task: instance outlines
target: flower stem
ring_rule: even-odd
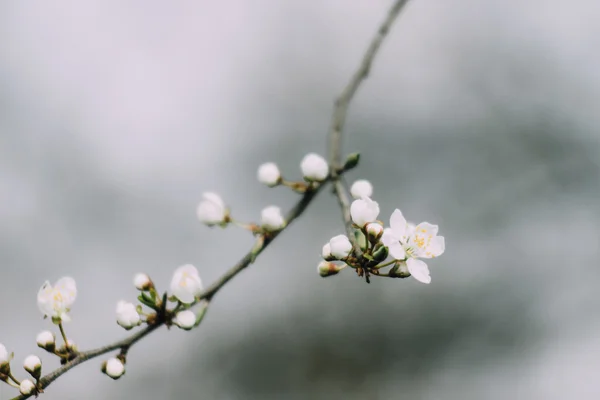
[[[393,260],[383,264],[380,264],[374,267],[376,269],[378,269],[389,266],[397,262],[397,260]]]
[[[65,348],[69,350],[70,349],[70,345],[69,344],[63,327],[62,322],[58,324],[58,325],[60,332],[65,344]]]
[[[14,376],[10,370],[8,373],[8,377],[17,385],[12,385],[10,381],[5,381],[10,384],[11,384],[11,386],[19,388],[21,382],[17,379]]]

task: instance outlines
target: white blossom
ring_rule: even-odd
[[[55,344],[55,335],[51,332],[47,330],[46,330],[39,333],[36,338],[36,342],[38,346],[45,349],[46,348],[50,346],[54,346]]]
[[[5,346],[1,343],[0,344],[0,366],[1,366],[9,362],[10,362],[10,356]]]
[[[39,308],[44,315],[52,318],[54,322],[71,321],[68,313],[77,296],[77,292],[75,280],[69,277],[63,277],[57,281],[55,285],[53,286],[47,281],[43,284],[38,293],[37,300]]]
[[[351,205],[350,211],[353,222],[362,229],[367,223],[374,222],[379,214],[379,207],[378,203],[366,197],[360,199],[354,200]]]
[[[224,202],[218,194],[211,192],[207,192],[203,194],[203,199],[199,204],[197,208],[197,215],[200,221],[209,226],[221,224],[227,222],[228,216],[228,210]]]
[[[322,251],[322,257],[325,259],[327,259],[331,257],[332,256],[331,251],[331,247],[329,242],[328,242],[323,246]]]
[[[148,275],[144,273],[137,273],[134,277],[133,283],[134,283],[135,288],[141,291],[145,291],[150,289],[153,285],[152,281]]]
[[[355,199],[359,199],[365,197],[371,198],[373,193],[373,187],[371,183],[367,180],[356,180],[352,185],[350,190],[351,194]]]
[[[327,162],[324,158],[317,154],[313,153],[310,153],[305,156],[301,162],[301,170],[303,175],[306,180],[313,181],[322,181],[326,179],[329,174],[329,167]]]
[[[24,369],[35,377],[40,375],[39,374],[41,369],[42,364],[40,358],[34,355],[30,355],[24,359]]]
[[[343,235],[338,235],[332,238],[331,238],[329,243],[331,251],[331,255],[338,259],[343,259],[347,257],[352,250],[352,245],[350,241],[347,236]]]
[[[19,385],[19,389],[20,393],[24,395],[28,395],[32,394],[35,388],[34,384],[31,380],[27,379],[23,379]]]
[[[198,271],[193,265],[187,264],[176,269],[173,276],[170,287],[172,295],[174,295],[181,303],[188,304],[193,303],[195,299],[202,291],[202,283]]]
[[[196,316],[194,312],[190,310],[185,310],[177,313],[173,322],[177,326],[185,330],[189,330],[193,328],[196,322]]]
[[[257,175],[259,182],[271,187],[275,186],[279,184],[281,180],[281,174],[278,167],[275,163],[269,162],[263,164],[258,168]]]
[[[125,367],[123,363],[119,358],[113,357],[106,361],[105,368],[105,373],[110,377],[114,379],[118,379],[123,375],[125,371]]]
[[[396,209],[392,214],[390,218],[390,228],[385,229],[382,239],[383,244],[387,246],[392,257],[397,260],[405,260],[408,270],[414,278],[423,283],[430,283],[431,279],[428,267],[426,263],[417,258],[434,258],[442,254],[445,250],[445,240],[443,236],[437,236],[438,230],[438,226],[423,222],[415,226],[408,224],[400,210]]]
[[[118,301],[116,309],[117,319],[117,323],[122,327],[128,330],[141,324],[141,318],[134,304],[129,302],[123,301]]]
[[[285,225],[285,220],[281,213],[281,209],[276,206],[268,206],[262,210],[261,215],[261,221],[262,227],[268,230],[274,231],[282,229]]]

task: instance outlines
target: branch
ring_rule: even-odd
[[[214,283],[199,296],[199,300],[210,300],[222,287],[239,273],[251,264],[262,251],[297,218],[302,214],[327,181],[326,181],[306,191],[301,198],[286,216],[286,225],[284,229],[265,235],[259,236],[255,245],[240,261],[223,275],[218,281]],[[87,361],[115,350],[121,349],[123,353],[127,352],[130,347],[143,338],[166,323],[165,319],[159,319],[155,323],[148,326],[125,339],[106,346],[84,352],[79,352],[76,357],[64,365],[49,373],[40,379],[40,384],[42,389],[46,388],[59,377],[78,365]],[[24,400],[34,395],[33,393],[29,395],[20,395],[10,400]]]
[[[341,163],[341,147],[342,135],[349,105],[360,84],[366,79],[374,59],[382,43],[399,13],[408,0],[399,0],[394,3],[385,20],[378,30],[367,50],[358,69],[336,101],[329,133],[329,161],[331,168],[331,180],[341,208],[348,236],[358,250],[360,256],[360,249],[357,245],[353,234],[349,198],[341,180],[341,174],[353,166],[343,167]],[[303,213],[317,194],[328,181],[324,181],[320,184],[314,186],[306,191],[298,202],[288,213],[286,217],[287,224],[284,229],[272,233],[260,235],[254,247],[235,265],[198,297],[198,301],[205,300],[210,301],[222,287],[253,262],[271,242],[297,218]],[[126,354],[130,347],[157,329],[168,323],[164,315],[154,322],[127,338],[106,346],[84,352],[78,352],[75,357],[62,366],[42,377],[39,382],[40,389],[44,389],[61,376],[76,366],[89,360],[116,350],[120,350],[122,354]],[[20,395],[10,400],[24,400],[35,394],[26,395]]]
[[[373,62],[383,41],[386,37],[390,29],[400,12],[409,0],[397,0],[390,9],[386,18],[380,26],[365,53],[358,69],[351,78],[339,97],[336,100],[329,133],[329,161],[333,171],[340,167],[341,161],[342,134],[345,124],[347,112],[351,101],[362,82],[367,78]],[[341,181],[339,176],[335,175],[332,178],[334,190],[341,208],[348,238],[352,241],[357,257],[361,254],[360,247],[356,242],[353,231],[350,210],[350,202],[346,190]]]

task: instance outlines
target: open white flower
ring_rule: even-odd
[[[136,326],[140,325],[141,321],[141,317],[137,311],[136,306],[132,303],[124,301],[118,301],[116,309],[117,319],[117,323],[122,327],[128,330]]]
[[[258,168],[257,175],[259,182],[271,187],[275,186],[279,184],[281,180],[281,174],[278,167],[275,163],[269,162],[263,164]]]
[[[62,321],[67,322],[71,320],[68,313],[77,296],[76,284],[74,279],[70,277],[63,277],[57,281],[54,287],[47,281],[43,284],[38,293],[37,300],[39,308],[44,315],[53,319],[53,322],[59,323]]]
[[[193,328],[196,322],[196,317],[195,313],[191,310],[184,310],[177,313],[173,321],[173,323],[182,329],[189,330]]]
[[[270,231],[274,231],[282,229],[285,225],[285,220],[283,216],[279,207],[275,206],[268,206],[262,210],[261,215],[261,221],[262,227]]]
[[[392,214],[390,218],[390,227],[385,230],[381,240],[388,247],[390,255],[397,260],[405,260],[408,270],[414,278],[423,283],[430,283],[431,279],[428,267],[426,263],[417,258],[433,258],[443,254],[445,247],[445,240],[443,236],[437,236],[438,230],[438,226],[423,222],[416,226],[407,223],[400,210],[396,209]]]
[[[125,372],[125,367],[122,361],[117,358],[113,357],[106,361],[104,368],[105,373],[110,377],[114,379],[120,378]]]
[[[371,183],[367,180],[356,180],[352,185],[350,191],[352,195],[355,199],[359,199],[365,197],[371,197],[373,193],[373,187]]]
[[[218,194],[211,192],[207,192],[203,194],[203,199],[199,204],[197,208],[197,215],[200,221],[209,226],[219,225],[227,221],[229,212],[224,202]]]
[[[378,203],[372,200],[368,197],[363,197],[363,198],[355,200],[352,202],[350,209],[352,220],[356,225],[362,228],[368,223],[376,221],[378,215],[380,211]]]
[[[195,299],[202,291],[202,283],[197,270],[193,265],[187,264],[176,269],[170,285],[171,292],[181,303],[188,304],[193,303]]]
[[[326,160],[321,156],[315,153],[310,153],[305,156],[301,162],[301,170],[303,175],[306,180],[313,181],[322,181],[326,179],[329,174],[329,167]]]
[[[331,238],[329,243],[330,249],[330,254],[337,259],[343,259],[347,257],[352,250],[352,244],[346,235],[338,235]]]

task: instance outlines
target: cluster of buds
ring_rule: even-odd
[[[42,392],[39,382],[41,375],[42,363],[39,357],[35,355],[30,355],[26,357],[23,363],[23,368],[31,377],[19,381],[13,374],[11,370],[11,362],[14,357],[14,353],[9,354],[6,348],[3,344],[0,344],[0,381],[4,382],[18,389],[22,395],[27,395],[36,394]]]
[[[352,185],[350,191],[355,199],[351,204],[350,211],[354,230],[353,241],[345,235],[338,235],[332,238],[323,246],[322,253],[323,261],[318,264],[318,271],[321,276],[325,277],[337,274],[347,266],[356,270],[357,274],[369,281],[370,275],[399,278],[413,277],[420,282],[428,284],[431,280],[428,265],[421,259],[428,259],[440,256],[445,251],[445,241],[443,236],[438,236],[438,226],[425,222],[416,225],[408,223],[398,208],[391,214],[389,227],[384,227],[384,223],[377,219],[380,213],[379,204],[371,199],[373,188],[369,181],[359,180]],[[386,267],[391,267],[386,273],[382,270]]]
[[[232,217],[230,209],[219,195],[213,192],[205,192],[196,210],[197,217],[201,222],[210,227],[216,226],[225,227],[232,223],[248,229],[255,234],[268,234],[283,229],[287,223],[279,207],[274,205],[267,206],[260,212],[260,223],[241,223]],[[271,161],[260,165],[257,171],[257,177],[259,182],[269,187],[286,186],[299,193],[303,193],[311,189],[329,177],[329,166],[324,158],[314,153],[309,153],[301,160],[300,167],[303,177],[303,181],[289,181],[283,177],[278,166]]]

